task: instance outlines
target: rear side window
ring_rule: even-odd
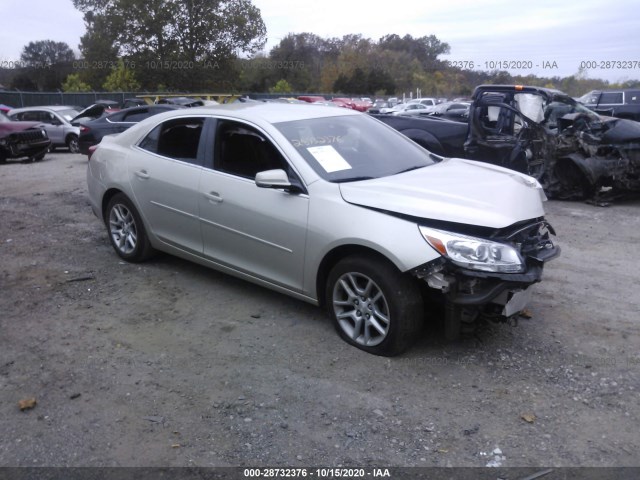
[[[625,103],[630,104],[640,104],[640,90],[632,90],[630,91],[626,91],[625,94]]]
[[[599,103],[602,104],[623,104],[623,96],[622,92],[604,92],[601,96]]]
[[[139,144],[140,148],[162,156],[192,163],[199,163],[199,152],[204,122],[204,118],[179,118],[164,122],[152,130]]]
[[[144,108],[127,113],[120,121],[127,122],[133,122],[131,123],[139,122],[151,116],[148,108]]]

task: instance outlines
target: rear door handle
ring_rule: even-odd
[[[223,199],[217,192],[208,192],[210,193],[205,193],[204,196],[212,203],[220,203],[224,200]]]
[[[142,171],[137,171],[136,170],[135,175],[142,179],[149,179],[150,177],[146,170],[140,170]]]

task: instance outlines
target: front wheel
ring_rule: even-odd
[[[326,302],[335,327],[342,339],[360,349],[376,355],[393,356],[402,352],[409,347],[421,325],[423,314],[423,302],[418,286],[413,280],[400,272],[389,262],[376,257],[356,255],[345,258],[337,263],[329,274],[326,291]]]
[[[140,262],[145,260],[153,254],[153,249],[151,246],[142,221],[137,211],[130,200],[124,194],[120,193],[114,196],[110,201],[107,207],[105,218],[105,222],[111,244],[118,255],[125,260],[131,262]]]
[[[75,135],[69,135],[69,136],[66,143],[70,153],[79,153],[80,149],[79,148],[79,141],[77,136]]]

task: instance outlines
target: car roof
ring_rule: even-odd
[[[58,105],[54,105],[50,106],[33,106],[17,108],[10,110],[13,112],[21,111],[38,110],[48,110],[57,111],[70,110],[74,110],[77,108],[72,106]]]
[[[187,115],[205,114],[228,115],[237,118],[251,121],[259,119],[269,123],[275,123],[327,117],[358,115],[363,114],[354,110],[344,109],[327,106],[308,104],[292,104],[268,102],[246,103],[237,101],[230,104],[224,104],[193,108],[171,113]]]

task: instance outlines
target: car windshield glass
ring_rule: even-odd
[[[428,152],[402,135],[390,129],[378,121],[365,115],[348,115],[278,123],[274,124],[303,157],[322,178],[331,182],[343,182],[384,177],[397,174],[401,172],[434,164]]]
[[[61,110],[57,112],[57,113],[68,121],[69,121],[78,115],[79,113],[78,111],[73,109],[68,109],[70,110]]]
[[[553,128],[557,127],[557,121],[565,115],[570,114],[579,113],[585,115],[588,119],[589,122],[596,122],[600,121],[600,117],[582,104],[575,101],[569,97],[561,95],[555,95],[551,102],[546,105],[544,112],[544,119],[543,123],[546,123],[548,127]]]
[[[6,116],[1,110],[0,113],[0,123],[4,123],[11,122],[11,119]]]

